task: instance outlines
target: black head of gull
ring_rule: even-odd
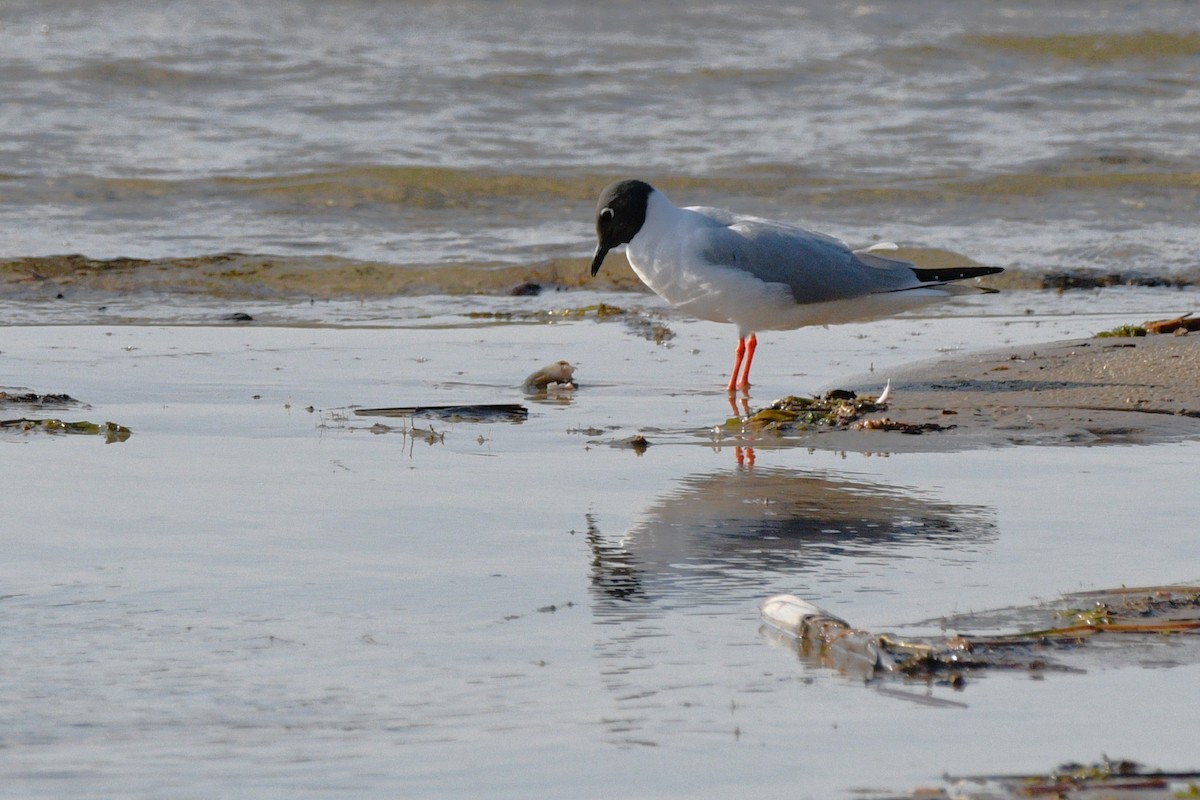
[[[645,223],[649,197],[654,190],[650,184],[639,180],[622,180],[611,184],[603,190],[599,198],[596,213],[596,223],[598,242],[591,268],[591,276],[596,276],[607,254],[612,248],[629,243]]]

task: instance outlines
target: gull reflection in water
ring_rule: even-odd
[[[920,491],[873,483],[861,477],[777,469],[702,474],[684,478],[677,489],[661,497],[619,538],[604,533],[599,516],[588,516],[587,537],[592,559],[591,581],[599,615],[642,615],[651,608],[664,609],[691,602],[760,598],[768,587],[786,576],[793,588],[799,582],[846,580],[849,569],[837,565],[906,558],[919,546],[959,562],[997,535],[990,508],[949,504]]]

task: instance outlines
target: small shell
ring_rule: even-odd
[[[890,400],[891,394],[891,389],[890,378],[887,382],[885,387],[875,402],[878,405],[884,405]]]
[[[524,382],[525,388],[543,390],[557,383],[562,388],[575,388],[572,379],[575,368],[563,359],[545,366],[528,376]]]

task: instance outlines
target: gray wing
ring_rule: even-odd
[[[912,288],[921,285],[909,262],[853,251],[842,241],[827,235],[768,220],[739,216],[715,209],[695,208],[713,221],[713,225],[697,231],[695,244],[702,258],[712,264],[744,270],[763,281],[788,285],[797,303],[815,303]]]

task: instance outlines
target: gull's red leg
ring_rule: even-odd
[[[746,349],[746,341],[744,337],[739,337],[736,350],[735,362],[730,380],[727,387],[727,391],[731,393],[735,392],[739,370],[741,366]]]
[[[750,370],[757,344],[756,334],[751,333],[745,344],[746,356],[744,370],[737,386],[744,389],[750,387],[749,378]],[[739,362],[741,359],[741,352],[739,348]],[[735,365],[735,378],[737,368]],[[731,378],[731,387],[733,386],[733,382]]]

